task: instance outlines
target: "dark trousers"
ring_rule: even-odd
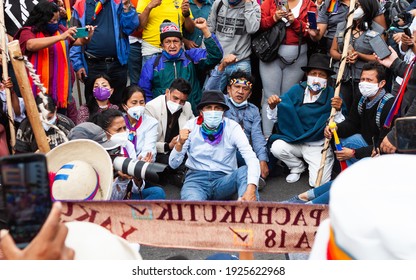
[[[141,44],[140,42],[136,42],[132,44],[130,44],[130,49],[128,61],[128,69],[130,81],[130,85],[131,84],[137,85],[140,78],[141,71],[142,67],[142,49]]]

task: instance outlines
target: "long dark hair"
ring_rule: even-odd
[[[122,93],[121,107],[122,110],[125,111],[124,107],[122,105],[127,105],[127,103],[128,101],[135,92],[141,92],[146,102],[146,98],[145,93],[143,89],[137,85],[130,85],[124,89]]]
[[[90,115],[91,116],[95,114],[99,110],[99,106],[96,99],[93,97],[91,97],[88,101],[86,105],[89,111]],[[99,73],[101,74],[96,75],[94,79],[93,80],[93,85],[97,79],[102,78],[106,80],[109,84],[112,89],[111,81],[110,77],[104,73]],[[92,90],[89,94],[93,95],[93,87]]]
[[[107,131],[110,126],[116,117],[123,117],[123,115],[121,111],[114,109],[110,109],[106,110],[101,112],[102,113],[97,113],[89,118],[88,121],[94,123],[99,126],[106,131]]]
[[[359,2],[364,12],[363,18],[361,20],[361,24],[360,28],[361,30],[365,30],[364,26],[365,22],[370,30],[371,29],[373,20],[378,14],[380,9],[379,2],[376,0],[360,0]]]
[[[49,21],[53,18],[55,13],[59,11],[59,10],[58,6],[54,3],[52,2],[46,1],[38,4],[34,7],[24,25],[25,26],[33,26],[35,32],[46,32],[47,30],[47,25]]]

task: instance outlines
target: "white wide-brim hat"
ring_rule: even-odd
[[[88,182],[92,179],[96,180],[96,176],[98,176],[99,184],[98,190],[92,200],[109,200],[112,192],[113,176],[113,168],[111,159],[109,155],[103,147],[94,141],[85,139],[71,140],[56,147],[46,154],[47,158],[48,172],[56,174],[61,168],[69,163],[78,162],[82,162],[91,168],[78,168],[77,173],[69,175],[70,179],[66,180],[59,180],[60,186],[54,189],[54,182],[51,182],[51,193],[54,199],[59,200],[86,200],[86,194],[91,190],[86,190]],[[64,188],[70,188],[70,195],[67,195],[68,189]],[[94,171],[91,175],[90,169]]]
[[[68,234],[65,240],[65,245],[75,251],[75,260],[142,260],[142,258],[138,251],[140,245],[136,244],[130,243],[99,225],[93,223],[73,221],[74,222],[67,222],[66,225],[68,229]]]
[[[375,158],[363,159],[349,167],[336,178],[330,189],[329,219],[323,222],[319,227],[309,259],[367,259],[372,260],[395,259],[416,259],[416,220],[414,216],[416,212],[416,174],[415,170],[416,162],[416,155],[393,154],[395,155],[383,155]]]

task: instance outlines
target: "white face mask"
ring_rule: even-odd
[[[203,121],[209,128],[213,128],[214,129],[218,127],[222,121],[223,117],[223,111],[204,111],[203,113],[203,117],[204,121]]]
[[[232,98],[233,97],[229,97],[230,100],[233,105],[238,108],[246,106],[248,103],[248,101],[246,100],[240,103],[236,103]]]
[[[135,107],[130,107],[127,112],[131,117],[137,120],[143,115],[145,111],[145,107],[143,106],[133,106]]]
[[[360,7],[359,7],[354,11],[353,18],[355,20],[361,19],[364,15],[364,12],[362,8]]]
[[[375,96],[379,90],[379,84],[377,83],[364,82],[360,82],[359,85],[359,89],[362,95],[365,97],[369,98]]]
[[[315,92],[319,92],[323,90],[327,87],[327,79],[322,78],[314,76],[307,76],[307,85],[310,90]]]
[[[47,125],[46,123],[42,122],[42,125],[45,131],[47,131],[52,127],[48,125],[49,124],[54,125],[56,122],[57,118],[56,113],[53,118],[48,121],[47,120]]]
[[[169,110],[171,114],[173,114],[180,110],[181,108],[182,110],[183,105],[176,103],[170,100],[168,100],[167,103],[167,107]]]
[[[126,132],[122,132],[114,134],[111,136],[111,140],[119,146],[124,147],[127,145],[128,139],[128,131],[124,131]]]

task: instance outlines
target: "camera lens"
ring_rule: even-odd
[[[167,174],[168,165],[159,163],[152,163],[141,161],[134,159],[122,157],[115,157],[113,163],[114,169],[123,173],[133,176],[137,178],[141,178],[147,181],[157,184],[162,184],[166,181],[167,177],[166,172]]]

